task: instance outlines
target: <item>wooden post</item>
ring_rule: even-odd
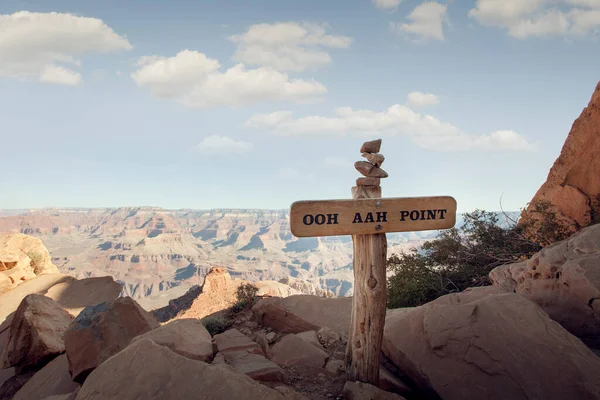
[[[386,281],[387,243],[386,233],[353,235],[353,256],[354,290],[351,320],[346,351],[346,365],[349,377],[352,380],[364,382],[379,386],[379,379],[380,357],[385,319],[387,294]],[[367,199],[381,199],[381,187],[377,185],[358,185],[352,188],[352,196],[354,200]],[[373,153],[378,153],[381,140],[378,145]],[[362,151],[369,142],[364,144]]]

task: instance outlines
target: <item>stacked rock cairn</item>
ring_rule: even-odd
[[[388,174],[382,169],[380,167],[386,157],[379,153],[381,146],[382,140],[380,139],[363,143],[360,151],[362,155],[368,161],[359,161],[355,162],[354,167],[364,176],[357,179],[356,184],[358,186],[380,186],[380,178],[387,178]]]

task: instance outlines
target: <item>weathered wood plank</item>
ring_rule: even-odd
[[[367,198],[363,196],[350,200],[299,201],[292,204],[290,214],[290,224],[292,234],[297,237],[309,237],[324,236],[370,234],[392,232],[417,231],[445,229],[453,227],[456,222],[456,200],[449,196],[402,198],[389,198],[381,199]],[[370,190],[375,191],[380,188],[376,186],[358,186],[353,188],[353,192],[361,196]]]
[[[353,254],[354,290],[351,320],[346,351],[346,363],[349,379],[370,383],[375,385],[379,384],[380,355],[385,318],[386,302],[386,269],[387,241],[385,233],[378,234],[353,235],[354,250]],[[381,188],[374,186],[359,186],[352,189],[354,199],[375,199],[381,197]]]

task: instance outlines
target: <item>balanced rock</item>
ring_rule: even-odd
[[[488,274],[494,286],[508,292],[515,292],[538,304],[553,319],[558,322],[570,332],[580,338],[590,346],[600,348],[600,223],[583,229],[567,240],[548,246],[528,260],[521,262],[497,267]]]
[[[102,303],[116,300],[119,296],[122,290],[122,286],[116,282],[111,276],[105,276],[103,277],[96,277],[77,280],[71,280],[59,283],[51,287],[45,294],[45,296],[52,298],[66,310],[76,317],[84,308]]]
[[[376,139],[378,140],[369,141],[364,143],[361,147],[360,152],[363,153],[379,153],[380,149],[381,149],[382,139]]]
[[[138,336],[133,339],[130,343],[134,343],[139,340],[149,339],[156,343],[167,347],[176,353],[188,358],[206,362],[210,362],[213,358],[213,348],[211,335],[206,329],[200,320],[189,319],[176,320]]]
[[[230,329],[222,333],[214,336],[214,341],[219,352],[224,352],[244,350],[251,353],[263,355],[263,351],[259,344],[253,341],[247,336],[235,329]]]
[[[600,392],[600,382],[599,378],[600,360],[581,341],[552,320],[534,303],[514,293],[493,294],[488,291],[476,291],[463,298],[462,293],[452,295],[451,301],[445,296],[427,304],[404,312],[388,313],[384,330],[383,353],[427,395],[447,400],[462,399],[597,399]]]
[[[68,361],[66,355],[62,354],[53,360],[35,374],[16,394],[13,400],[21,400],[44,399],[48,397],[60,395],[68,395],[76,391],[80,386],[72,380],[69,371]]]
[[[123,400],[196,399],[243,399],[284,400],[284,395],[249,378],[225,368],[190,359],[175,353],[166,347],[158,345],[150,340],[144,339],[136,342],[103,363],[91,373],[77,394],[76,400]]]
[[[273,346],[271,350],[271,360],[280,365],[288,367],[301,365],[319,368],[323,368],[328,360],[329,357],[327,353],[294,334],[288,334]]]
[[[230,275],[225,268],[219,267],[213,267],[210,271],[206,276],[204,282],[202,286],[202,293],[206,293],[222,291],[227,289],[232,286],[232,281]]]
[[[382,154],[376,153],[362,153],[362,156],[367,159],[368,162],[376,166],[377,167],[381,166],[385,159],[385,158]]]
[[[361,178],[357,178],[356,183],[357,186],[379,186],[380,184],[381,179],[380,178],[366,177],[359,177]]]
[[[64,310],[54,301],[42,295],[32,294],[25,297],[15,313],[10,327],[8,343],[4,351],[4,368],[16,367],[18,372],[33,367],[42,365],[65,350],[63,338],[65,333],[73,318],[69,313]]]
[[[366,161],[357,161],[354,165],[357,170],[365,177],[380,178],[385,178],[389,175],[383,170]]]
[[[71,324],[65,335],[65,347],[69,363],[70,374],[76,382],[83,382],[89,373],[113,355],[127,347],[133,338],[158,327],[159,324],[153,316],[143,309],[133,300],[129,297],[124,297],[108,303],[103,303],[85,308]]]

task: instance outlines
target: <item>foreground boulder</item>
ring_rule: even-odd
[[[137,336],[156,328],[160,325],[153,316],[139,306],[135,301],[128,297],[124,297],[109,303],[103,303],[85,308],[71,324],[65,334],[65,347],[69,363],[69,368],[72,378],[77,382],[83,382],[90,372],[110,357],[128,346],[132,339]]]
[[[250,399],[273,400],[283,400],[284,396],[278,392],[254,381],[247,376],[178,355],[167,348],[156,344],[149,340],[144,339],[136,342],[102,364],[90,374],[77,395],[76,400],[110,400],[195,399],[199,398],[213,400]]]
[[[299,333],[313,330],[317,331],[322,327],[327,326],[339,334],[346,336],[349,328],[352,303],[352,298],[348,297],[328,299],[309,295],[295,295],[285,298],[268,298],[262,299],[253,306],[252,312],[254,320],[262,325],[283,333]]]
[[[167,324],[136,337],[131,341],[134,343],[139,340],[149,339],[158,344],[169,348],[176,353],[188,358],[206,362],[212,361],[213,357],[213,350],[212,339],[210,334],[199,320],[189,319],[182,319],[173,321]]]
[[[324,368],[329,358],[328,354],[314,345],[294,334],[288,334],[275,344],[270,351],[270,359],[281,366],[295,366],[299,365],[320,368]]]
[[[600,360],[578,339],[552,320],[534,303],[514,293],[495,294],[486,289],[449,295],[420,307],[400,312],[388,313],[384,332],[383,349],[385,355],[423,391],[433,397],[439,396],[445,400],[462,399],[600,399]]]
[[[4,368],[17,367],[17,372],[43,364],[65,350],[63,338],[65,332],[74,318],[51,299],[41,295],[32,294],[25,297],[14,315],[10,328],[9,339],[4,352]]]
[[[226,365],[230,366],[232,370],[238,373],[244,374],[257,381],[269,381],[273,382],[277,381],[281,382],[283,379],[283,371],[273,362],[267,359],[262,355],[253,353],[243,350],[233,351],[222,353],[219,353],[223,355],[223,361]]]
[[[13,400],[20,400],[43,399],[51,396],[64,395],[69,395],[76,391],[79,387],[78,383],[73,382],[68,370],[68,360],[64,354],[57,357],[34,375],[16,394]]]
[[[48,297],[52,298],[71,314],[76,316],[86,307],[96,305],[105,302],[109,302],[117,299],[122,291],[122,286],[116,282],[110,275],[103,277],[96,277],[77,280],[71,280],[59,283],[51,287],[45,294]]]
[[[600,224],[596,224],[580,231],[567,240],[554,244],[543,249],[529,260],[518,263],[500,266],[490,272],[490,278],[494,286],[505,291],[514,292],[535,302],[553,319],[590,346],[600,348]]]
[[[594,213],[598,211],[596,202],[600,193],[600,82],[596,87],[589,104],[573,124],[559,156],[552,167],[545,182],[536,193],[531,202],[548,201],[552,204],[560,219],[564,219],[568,223],[580,227],[588,226]],[[521,223],[537,217],[534,213],[524,212]]]

